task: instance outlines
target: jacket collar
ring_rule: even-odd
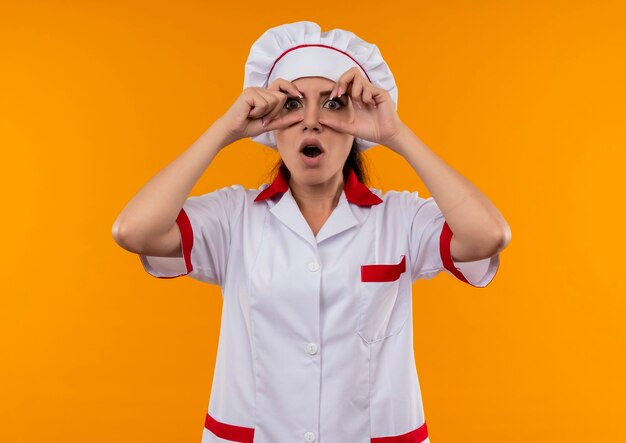
[[[351,167],[343,190],[348,201],[360,206],[370,206],[382,203],[382,199],[368,189],[369,188],[359,181],[354,171]],[[274,181],[255,198],[255,202],[261,201],[272,197],[278,193],[285,193],[289,188],[288,183],[285,177],[282,168]]]

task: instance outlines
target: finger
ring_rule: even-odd
[[[350,93],[352,84],[358,79],[366,80],[361,71],[357,67],[353,67],[343,73],[337,82],[338,87],[335,91],[338,95],[336,96],[340,96],[346,93]]]
[[[339,97],[345,93],[349,90],[349,83],[351,82],[355,75],[354,69],[352,68],[342,74],[338,80],[337,79],[336,85],[331,94],[330,98]]]
[[[269,85],[267,89],[292,94],[290,95],[295,96],[303,98],[302,94],[298,89],[293,83],[288,81],[281,78],[278,78]]]
[[[274,120],[269,121],[265,127],[266,131],[278,129],[282,129],[286,128],[303,120],[304,116],[300,114],[291,113]]]
[[[262,118],[262,122],[263,126],[267,126],[270,122],[275,120],[280,117],[281,114],[280,109],[279,111],[275,111],[267,115]]]
[[[288,97],[284,94],[274,91],[264,90],[260,90],[259,93],[267,100],[268,104],[266,111],[261,117],[264,121],[268,121],[274,118],[283,111],[284,103]]]
[[[364,108],[365,106],[361,98],[361,96],[358,92],[358,85],[352,82],[350,90],[348,93],[349,98],[352,102],[354,108],[359,110]]]
[[[266,99],[256,90],[252,92],[250,98],[247,102],[251,107],[248,117],[252,119],[256,119],[265,115],[268,105],[269,105]]]
[[[351,97],[355,98],[357,100],[362,104],[363,102],[362,98],[363,86],[360,80],[361,79],[356,78],[353,82],[352,84],[351,93]]]
[[[354,136],[354,124],[345,122],[346,121],[336,119],[331,117],[324,116],[320,117],[318,121],[322,124],[331,128],[339,132],[346,133]]]
[[[279,96],[272,110],[265,116],[266,120],[274,119],[280,116],[289,112],[285,109],[285,105],[288,100],[293,98],[282,93],[276,92]]]
[[[387,98],[387,97],[388,92],[387,91],[380,88],[373,87],[372,90],[372,98],[376,106],[384,102]]]
[[[362,96],[363,98],[363,102],[367,104],[369,104],[375,107],[376,107],[376,104],[372,97],[372,92],[370,88],[364,88]]]
[[[329,99],[332,99],[336,97],[339,97],[339,81],[337,81],[334,86],[329,96]]]
[[[359,109],[356,102],[351,97],[347,96],[345,100],[346,100],[346,106],[354,110]]]
[[[351,103],[353,108],[356,109],[362,109],[362,108],[358,102],[355,99],[351,98],[350,99],[350,103]]]

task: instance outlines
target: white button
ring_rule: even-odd
[[[309,343],[306,345],[306,349],[309,354],[313,355],[317,353],[317,349],[318,349],[317,345],[314,343]]]
[[[308,265],[308,269],[312,272],[318,271],[320,267],[320,265],[316,262],[310,262]]]
[[[310,443],[315,441],[315,434],[311,432],[306,432],[304,435],[304,437],[305,441]]]

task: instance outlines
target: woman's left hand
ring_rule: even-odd
[[[349,122],[336,119],[329,115],[321,116],[319,120],[321,124],[325,125],[339,132],[347,133],[359,138],[390,147],[399,136],[404,127],[404,123],[400,120],[390,95],[386,90],[373,86],[361,73],[358,68],[354,67],[344,73],[337,81],[330,98],[337,97],[339,93],[346,94],[351,98],[354,109],[354,119]]]

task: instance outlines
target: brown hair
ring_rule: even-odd
[[[360,182],[369,187],[369,177],[365,163],[365,158],[358,147],[355,139],[353,142],[352,147],[344,165],[343,171],[344,179],[347,179],[348,173],[351,168],[354,171],[356,176]],[[290,172],[281,158],[269,172],[271,178],[270,183],[277,177],[278,173],[282,170],[285,177],[288,180],[290,176]]]

